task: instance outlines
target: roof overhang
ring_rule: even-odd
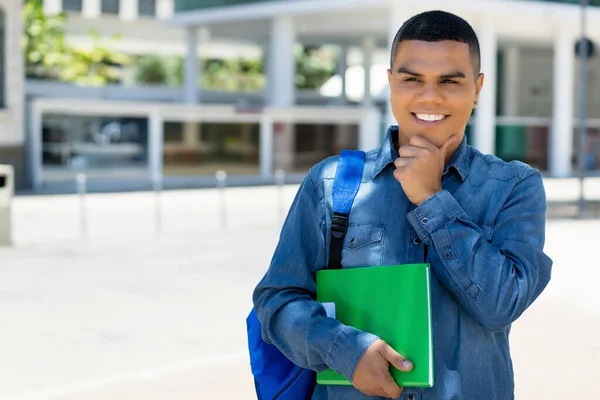
[[[268,1],[256,3],[240,5],[236,5],[176,13],[172,16],[162,20],[165,24],[172,25],[186,26],[209,25],[221,23],[265,19],[283,15],[295,16],[316,13],[341,11],[347,9],[373,8],[380,5],[384,6],[390,4],[391,0],[371,0],[367,2],[363,0],[290,0],[288,1]]]

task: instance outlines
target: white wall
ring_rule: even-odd
[[[0,0],[0,7],[4,11],[5,17],[5,34],[4,41],[5,53],[4,57],[5,65],[5,83],[4,85],[5,89],[6,109],[0,109],[0,146],[4,147],[11,146],[21,146],[24,142],[24,70],[21,46],[21,34],[22,30],[21,15],[21,0]]]

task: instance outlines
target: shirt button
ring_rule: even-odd
[[[444,257],[449,260],[450,259],[452,258],[452,253],[445,253]]]
[[[407,396],[407,400],[414,400],[416,399],[415,395],[411,394],[410,394],[408,395]]]
[[[425,225],[429,222],[428,218],[424,217],[421,221],[423,225]]]
[[[422,241],[418,238],[415,238],[413,241],[413,242],[415,245],[419,245],[421,242]]]

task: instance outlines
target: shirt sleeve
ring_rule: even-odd
[[[299,366],[320,372],[329,368],[341,374],[351,381],[357,364],[366,350],[379,337],[345,325],[334,319],[327,316],[323,306],[316,299],[315,272],[327,266],[326,236],[328,223],[324,219],[324,210],[318,198],[314,183],[309,174],[300,186],[284,224],[269,268],[265,275],[254,290],[253,299],[255,310],[262,327],[263,340],[276,346],[286,357]]]
[[[539,171],[529,168],[517,182],[494,222],[493,235],[490,240],[483,236],[482,229],[473,222],[455,199],[448,191],[442,190],[407,215],[409,221],[423,242],[430,246],[430,260],[432,270],[443,284],[455,295],[459,302],[482,326],[494,331],[504,330],[524,312],[540,294],[550,280],[552,261],[543,251],[545,238],[546,200],[542,177]]]

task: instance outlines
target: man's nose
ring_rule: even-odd
[[[434,83],[427,83],[423,85],[422,90],[420,94],[419,99],[422,103],[439,104],[444,101],[444,96],[440,91],[438,86]]]

